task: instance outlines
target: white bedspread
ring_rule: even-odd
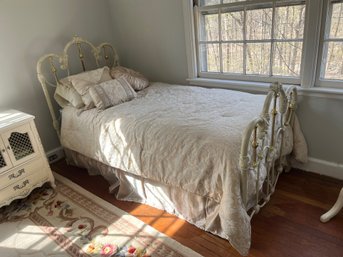
[[[242,133],[249,122],[260,114],[265,97],[251,94],[227,90],[171,85],[160,83],[154,83],[142,92],[141,96],[131,101],[110,108],[100,112],[94,109],[82,112],[67,107],[63,111],[62,129],[61,133],[63,146],[106,164],[137,175],[164,183],[206,197],[210,197],[221,203],[222,211],[227,218],[221,220],[225,233],[221,235],[229,240],[234,247],[242,254],[247,254],[250,244],[250,221],[242,205],[240,191],[240,172],[238,167]]]

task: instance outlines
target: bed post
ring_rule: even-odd
[[[42,71],[42,65],[44,61],[48,59],[50,64],[51,69],[53,73],[56,83],[59,83],[59,81],[56,74],[56,69],[54,65],[53,64],[53,59],[54,57],[59,59],[59,56],[55,54],[49,54],[40,58],[37,64],[37,76],[40,83],[42,87],[48,106],[50,114],[52,118],[53,124],[53,126],[57,133],[58,138],[60,141],[60,127],[59,122],[56,116],[56,115],[51,99],[51,97],[48,91],[46,78],[45,77]]]
[[[294,115],[297,105],[297,90],[295,86],[291,86],[293,87],[288,88],[287,92],[288,98],[288,105],[286,115],[285,124],[286,126],[291,125],[292,127],[294,119]]]
[[[273,104],[271,114],[272,114],[271,135],[270,144],[267,153],[266,161],[268,169],[267,170],[267,192],[266,201],[270,201],[270,196],[275,190],[275,186],[279,175],[282,171],[282,161],[281,159],[283,146],[284,124],[284,115],[286,111],[286,106],[287,100],[286,95],[280,83],[276,82],[271,86],[271,90],[273,93]],[[275,145],[277,140],[281,135],[279,147],[277,150]],[[276,159],[279,159],[279,166],[275,170],[275,165]],[[276,154],[278,149],[280,154],[276,158]],[[278,123],[276,119],[277,114],[279,118]],[[277,107],[277,103],[279,103],[278,108]]]
[[[257,157],[258,138],[258,134],[263,133],[265,125],[265,120],[260,117],[250,122],[246,129],[245,129],[241,147],[240,161],[239,164],[241,171],[241,182],[242,200],[245,207],[247,207],[248,187],[248,172],[251,167],[249,155],[249,151],[250,139],[253,132],[255,136],[252,143],[253,151],[256,155],[254,155],[255,160],[252,166],[256,168],[258,165],[259,161]],[[259,133],[256,132],[259,131]]]

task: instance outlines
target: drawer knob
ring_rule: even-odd
[[[19,177],[26,172],[25,171],[24,169],[19,169],[21,170],[18,170],[17,174],[15,174],[13,173],[8,176],[9,180],[14,179]]]
[[[15,190],[19,190],[23,188],[27,185],[29,184],[29,180],[25,180],[22,184],[23,185],[17,185],[12,188]]]
[[[4,149],[0,150],[4,153],[6,150]]]

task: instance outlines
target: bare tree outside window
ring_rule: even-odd
[[[320,77],[323,79],[336,80],[343,80],[343,3],[331,3],[329,6],[328,14],[326,23],[327,27],[326,32],[324,36],[323,58]]]
[[[252,0],[247,4],[241,4],[246,1],[237,0],[209,1],[202,0],[199,12],[199,52],[200,70],[203,72],[214,72],[226,74],[233,74],[267,76],[279,76],[300,77],[305,17],[305,1],[272,1],[261,4],[254,4]],[[214,5],[212,10],[210,5]],[[328,49],[328,53],[333,50]]]

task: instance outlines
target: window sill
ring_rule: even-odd
[[[241,81],[227,80],[214,79],[202,78],[193,78],[188,80],[191,85],[212,88],[218,88],[229,89],[247,92],[252,93],[256,93],[260,94],[267,93],[269,89],[270,83],[256,82]],[[319,97],[326,98],[343,99],[343,89],[317,87],[307,88],[303,88],[299,86],[298,89],[298,93],[299,95]],[[285,85],[286,87],[289,85]]]

